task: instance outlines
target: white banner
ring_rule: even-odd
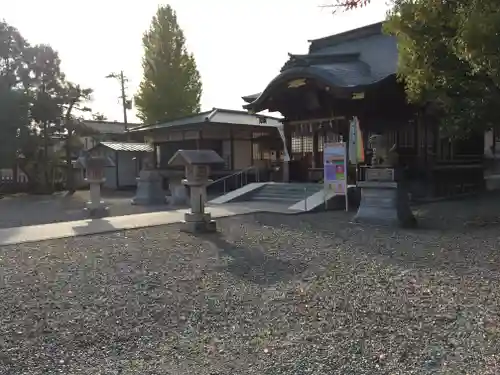
[[[284,125],[282,124],[277,126],[279,133],[283,143],[284,151],[284,161],[289,163],[290,159],[289,153],[287,148],[287,144],[284,132]]]

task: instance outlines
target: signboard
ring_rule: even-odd
[[[324,176],[325,192],[332,189],[335,195],[345,195],[346,199],[346,211],[348,210],[347,199],[347,171],[346,148],[346,144],[343,142],[338,142],[336,143],[326,143],[324,146],[323,156],[324,160]]]

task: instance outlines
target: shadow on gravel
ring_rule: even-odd
[[[294,262],[284,261],[266,254],[262,250],[255,248],[249,248],[240,246],[236,246],[228,242],[224,239],[222,234],[218,233],[217,234],[201,235],[199,237],[209,242],[218,249],[221,256],[226,256],[231,259],[225,268],[227,271],[240,278],[260,285],[270,285],[289,280],[294,278],[306,270],[306,265],[298,262]]]
[[[441,272],[452,272],[459,276],[477,274],[488,275],[498,273],[500,261],[500,254],[498,250],[498,232],[500,224],[497,214],[500,210],[500,204],[485,197],[476,197],[469,200],[439,202],[418,206],[419,228],[413,229],[402,229],[349,223],[353,215],[324,212],[298,215],[254,214],[253,219],[259,226],[294,232],[304,233],[304,237],[317,238],[319,242],[330,243],[332,248],[348,249],[348,254],[407,269],[430,269]]]
[[[418,234],[427,232],[444,231],[454,233],[472,232],[478,230],[500,227],[500,192],[492,192],[476,196],[453,200],[447,200],[413,206],[412,210],[418,222],[418,227],[413,229],[388,228],[383,226],[359,225],[365,228],[377,228],[381,231]],[[274,217],[256,214],[257,221],[263,225],[274,226],[284,225],[298,229],[303,229],[314,221],[314,230],[319,231],[337,232],[338,226],[353,225],[349,223],[355,215],[355,212],[328,211],[316,213],[305,213],[298,215],[291,215],[300,218],[291,220],[284,215],[279,216],[284,220],[278,220]],[[313,217],[321,217],[322,221],[318,223]]]
[[[78,235],[88,235],[98,233],[114,232],[116,229],[109,221],[104,218],[95,218],[97,219],[92,219],[86,222],[86,225],[78,226],[73,227],[74,232]]]

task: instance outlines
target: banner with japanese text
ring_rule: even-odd
[[[342,142],[338,142],[336,143],[326,143],[324,146],[323,156],[324,160],[324,179],[325,189],[332,190],[334,191],[336,195],[347,195],[347,172],[346,149],[346,144]]]

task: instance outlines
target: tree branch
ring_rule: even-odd
[[[319,6],[322,8],[331,8],[333,13],[335,13],[339,10],[343,11],[347,11],[367,6],[371,1],[372,0],[335,0],[335,2],[331,4],[326,4]]]

